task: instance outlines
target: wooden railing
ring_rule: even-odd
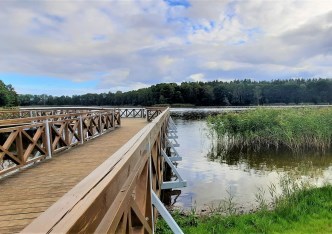
[[[165,109],[155,108],[143,108],[135,109],[123,108],[119,109],[101,108],[76,108],[72,109],[68,108],[45,108],[41,109],[25,109],[17,111],[0,111],[0,118],[7,118],[0,121],[0,176],[9,172],[42,160],[58,152],[83,143],[121,125],[121,117],[128,118],[146,118],[150,122],[160,114]]]
[[[148,107],[150,108],[146,108],[146,111],[147,121],[151,122],[149,121],[151,121],[155,118],[163,112],[161,111],[163,111],[167,108],[157,107]]]
[[[148,122],[150,122],[165,110],[167,109],[163,107],[149,107],[147,108],[120,108],[116,109],[120,112],[120,116],[123,118],[146,118]]]
[[[37,108],[39,109],[33,108],[28,108],[30,109],[10,110],[1,110],[0,113],[0,119],[3,120],[9,119],[24,118],[55,115],[61,115],[75,113],[89,112],[91,110],[85,109],[79,109],[59,108]]]
[[[22,233],[131,233],[153,233],[153,228],[155,211],[151,203],[152,192],[159,196],[161,189],[161,185],[163,181],[164,161],[161,155],[161,150],[166,150],[167,145],[166,140],[169,117],[169,109],[165,109],[160,115],[153,120],[115,153],[46,211],[22,231]]]
[[[95,111],[109,110],[114,108],[105,108],[99,107],[95,108],[79,107],[55,108],[49,107],[51,108],[25,108],[18,110],[5,110],[7,111],[1,110],[0,113],[0,120],[9,119],[23,118],[34,117],[48,116],[59,115],[64,115],[76,113],[89,113]],[[116,108],[116,115],[118,115],[122,118],[146,118],[149,122],[159,115],[162,111],[167,108],[161,107],[149,107],[147,108]]]
[[[56,115],[48,115],[30,118],[23,118],[0,120],[0,176],[12,171],[39,161],[51,156],[56,153],[87,141],[114,129],[121,124],[120,113],[112,109],[106,110],[94,111]]]
[[[120,108],[116,109],[120,112],[120,116],[123,118],[145,118],[146,116],[146,109],[144,108]]]
[[[31,117],[30,112],[31,111],[26,111],[10,110],[1,110],[0,113],[0,120],[10,119],[21,118],[26,118]]]

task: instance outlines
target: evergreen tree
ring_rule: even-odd
[[[232,105],[236,106],[257,105],[290,104],[311,103],[311,104],[332,103],[332,79],[310,79],[306,80],[302,79],[278,80],[257,82],[246,79],[247,80],[237,80],[229,82],[216,81],[208,82],[184,82],[179,85],[175,83],[162,83],[146,88],[125,92],[119,91],[115,93],[110,92],[99,94],[87,94],[81,95],[54,97],[46,95],[32,95],[28,94],[19,96],[20,105],[42,105],[46,102],[47,105],[79,105],[83,106],[94,105],[102,105],[121,106],[126,105],[145,106],[149,106],[157,104],[191,104],[199,106],[225,106]],[[0,86],[0,104],[3,106],[15,105],[15,101],[17,97],[11,86],[6,86],[2,83]],[[11,96],[7,93],[11,90]]]

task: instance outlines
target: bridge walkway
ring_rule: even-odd
[[[122,119],[120,128],[103,135],[82,145],[73,148],[56,155],[50,160],[45,161],[29,168],[0,180],[0,233],[12,233],[19,232],[78,183],[121,147],[148,123],[146,119],[138,118]]]

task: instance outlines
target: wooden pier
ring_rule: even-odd
[[[164,163],[163,154],[169,146],[166,139],[169,125],[169,109],[145,109],[72,109],[22,110],[16,113],[2,113],[2,116],[10,116],[16,119],[0,120],[0,162],[2,166],[0,173],[3,177],[0,181],[0,233],[94,233],[152,233],[154,228],[154,219],[157,212],[152,203],[154,195],[160,196],[163,181]]]

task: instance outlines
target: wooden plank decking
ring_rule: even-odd
[[[141,129],[147,124],[146,119],[122,119],[122,126],[116,130],[90,141],[85,144],[60,154],[56,155],[51,159],[6,178],[0,180],[0,233],[14,233],[20,231],[73,187],[115,152]]]

